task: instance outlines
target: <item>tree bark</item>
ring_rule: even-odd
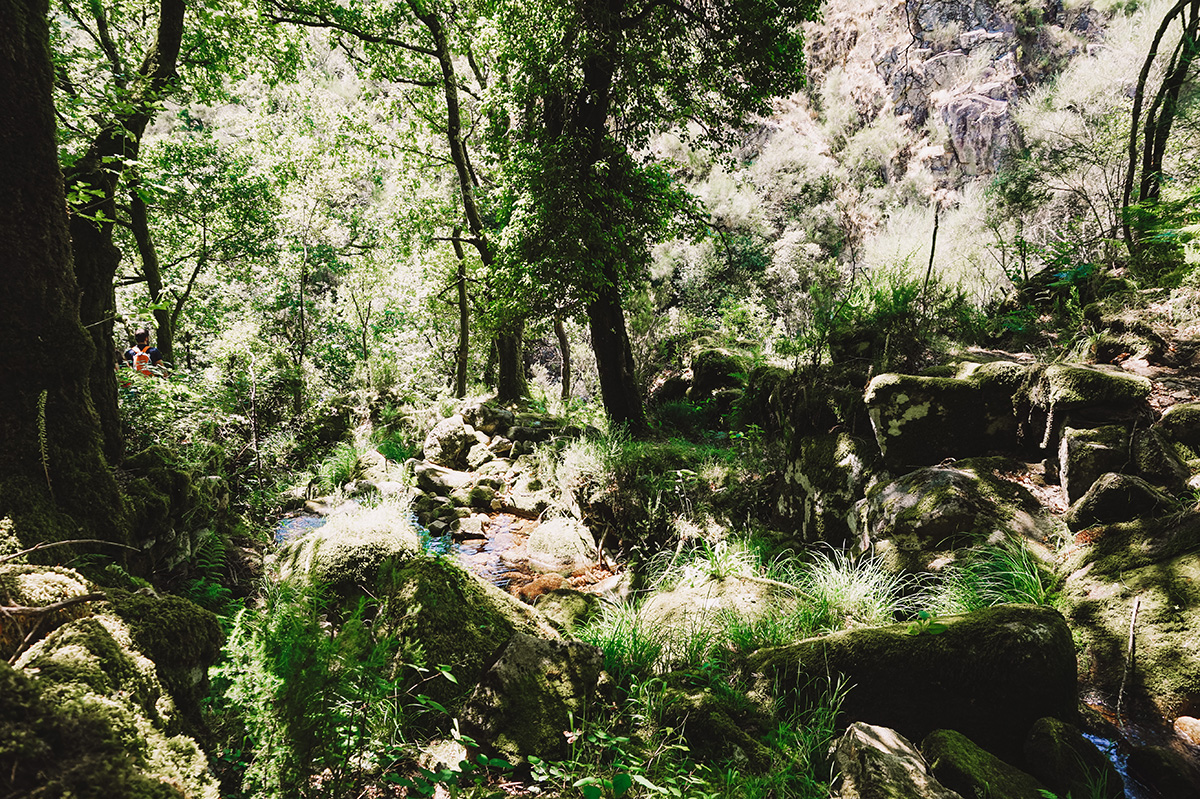
[[[89,367],[96,359],[93,342],[79,320],[79,288],[72,270],[64,188],[58,166],[46,2],[42,0],[0,0],[0,129],[0,240],[5,288],[0,294],[0,518],[9,518],[22,545],[84,537],[126,542],[129,529],[118,488],[102,454],[100,424],[91,400],[88,381]]]
[[[572,363],[571,359],[570,344],[564,324],[562,316],[557,314],[554,319],[554,331],[559,344],[562,364],[561,373],[561,391],[560,398],[564,403],[568,402],[571,396]]]
[[[455,397],[466,398],[469,348],[469,315],[465,253],[459,240],[461,229],[453,228],[453,245],[457,260],[457,286],[459,321],[459,335],[456,356]]]
[[[497,400],[501,402],[515,402],[528,395],[528,386],[525,376],[523,357],[523,337],[524,327],[523,323],[514,323],[497,333],[496,343],[498,367],[497,392]]]
[[[80,316],[93,341],[96,354],[88,372],[92,395],[100,420],[105,454],[111,463],[120,463],[124,447],[116,401],[114,322],[115,298],[113,283],[122,255],[113,242],[112,229],[116,213],[115,193],[125,164],[136,160],[142,134],[155,112],[156,104],[166,92],[175,74],[184,25],[184,0],[161,0],[157,36],[146,53],[138,73],[140,84],[126,111],[115,113],[65,179],[71,191],[92,194],[92,199],[79,207],[69,222],[76,277],[81,291]]]
[[[618,289],[614,282],[602,288],[587,308],[593,350],[595,354],[604,406],[610,419],[614,424],[625,427],[634,435],[642,435],[649,431],[639,388],[636,381],[634,363]]]
[[[131,194],[130,215],[131,229],[138,248],[143,270],[151,302],[157,305],[163,302],[163,285],[160,264],[157,253],[149,227],[148,210],[138,191],[134,190]],[[174,363],[173,348],[174,333],[172,315],[169,309],[156,307],[153,311],[156,327],[154,339],[155,345],[167,363]]]

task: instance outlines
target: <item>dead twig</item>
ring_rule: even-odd
[[[100,539],[74,539],[52,542],[42,542],[30,548],[8,555],[0,556],[0,564],[28,555],[39,550],[68,545],[79,544],[101,544],[118,547],[134,551],[139,551],[136,547]]]
[[[1137,617],[1140,605],[1140,595],[1134,601],[1130,621],[1125,665],[1118,694],[1117,707],[1117,720],[1119,725],[1123,723],[1123,706],[1126,683],[1132,668],[1135,649],[1135,630]]]

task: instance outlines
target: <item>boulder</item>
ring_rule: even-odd
[[[465,423],[489,436],[493,436],[506,430],[514,424],[515,416],[511,411],[501,406],[481,401],[477,401],[466,404],[461,410],[460,414]]]
[[[1023,386],[1015,400],[1022,438],[1027,444],[1046,449],[1056,447],[1059,434],[1069,414],[1073,427],[1089,427],[1138,417],[1148,413],[1147,401],[1151,386],[1149,379],[1127,373],[1115,367],[1055,363],[1039,365],[1030,369]]]
[[[659,724],[679,731],[694,757],[701,760],[732,763],[755,772],[767,771],[772,763],[772,751],[760,741],[774,726],[771,718],[740,697],[713,690],[711,682],[690,671],[669,673],[662,676],[662,687],[658,700]]]
[[[1115,706],[1126,671],[1128,638],[1135,600],[1137,604],[1134,659],[1125,688],[1125,705],[1137,712],[1173,718],[1182,714],[1200,714],[1200,552],[1194,551],[1143,564],[1146,545],[1130,532],[1117,530],[1104,534],[1099,542],[1086,548],[1094,559],[1082,564],[1078,552],[1067,565],[1074,568],[1061,591],[1064,610],[1077,637],[1080,653],[1080,679]],[[1114,552],[1105,556],[1101,544]]]
[[[600,611],[601,600],[596,594],[565,587],[558,587],[538,594],[533,601],[534,605],[556,629],[566,633],[586,624]]]
[[[868,467],[877,452],[871,443],[845,433],[837,433],[823,436],[805,436],[795,439],[784,473],[776,508],[777,517],[795,528],[803,542],[823,541],[840,546],[855,535],[858,527],[858,516],[855,506],[862,495],[869,474]]]
[[[929,377],[894,374],[879,375],[868,384],[864,398],[879,449],[887,465],[897,468],[926,466],[938,463],[949,457],[965,457],[984,454],[991,449],[1011,449],[1015,447],[1016,420],[1013,414],[1012,398],[1026,368],[1006,361],[986,364],[966,364],[957,371],[964,377]]]
[[[526,545],[531,563],[540,570],[568,572],[595,563],[597,555],[595,538],[583,523],[571,517],[559,517],[544,521],[531,531]]]
[[[1150,789],[1153,795],[1164,797],[1200,796],[1200,764],[1193,758],[1167,746],[1140,745],[1132,747],[1127,760],[1128,775],[1136,784]]]
[[[955,730],[936,730],[925,737],[921,745],[921,752],[930,765],[934,776],[946,787],[966,797],[986,796],[990,799],[1044,799],[1044,787],[1038,780],[980,748],[965,736]]]
[[[62,567],[9,563],[0,565],[0,605],[31,607],[42,607],[68,600],[74,600],[95,592],[97,588],[75,570]],[[91,613],[92,603],[79,602],[42,615],[36,622],[32,619],[24,620],[19,616],[6,617],[0,627],[0,660],[6,661],[18,652],[35,624],[43,636],[64,624]]]
[[[218,798],[218,784],[209,770],[206,756],[190,736],[176,734],[178,722],[175,705],[160,681],[154,663],[135,647],[130,630],[119,617],[105,613],[77,619],[60,627],[24,652],[13,667],[0,661],[0,759],[6,787],[15,796],[109,796]]]
[[[786,610],[795,608],[797,603],[796,593],[781,584],[733,574],[720,577],[700,575],[668,590],[656,591],[643,602],[638,610],[638,616],[649,628],[664,630],[687,630],[694,634],[707,630],[716,634],[718,627],[728,618],[736,618],[750,624],[764,618],[783,614]]]
[[[1070,628],[1059,612],[1043,606],[1005,605],[938,620],[946,629],[938,633],[903,624],[880,628],[862,628],[761,650],[749,656],[746,666],[764,686],[797,686],[779,698],[787,708],[806,707],[816,700],[829,675],[839,675],[851,689],[840,707],[839,724],[861,721],[890,727],[917,741],[937,729],[956,729],[982,747],[1009,762],[1019,762],[1026,732],[1035,720],[1047,715],[1071,718],[1076,714],[1076,673],[1074,645]]]
[[[419,537],[405,506],[384,502],[374,508],[352,513],[331,515],[324,526],[286,543],[269,561],[282,579],[299,579],[327,587],[347,603],[355,601],[366,593],[374,593],[380,569],[385,562],[398,563],[418,555],[421,550]]]
[[[943,786],[933,775],[926,761],[907,738],[894,730],[855,721],[846,731],[837,743],[834,755],[841,772],[842,784],[839,796],[843,799],[964,799],[959,794]]]
[[[1101,799],[1123,799],[1126,793],[1123,780],[1107,757],[1075,726],[1058,718],[1046,717],[1036,721],[1032,726],[1025,744],[1026,761],[1030,772],[1059,796],[1069,795]]]
[[[471,471],[477,471],[483,465],[494,458],[493,453],[486,444],[476,442],[470,449],[467,455],[466,462],[467,468]]]
[[[587,709],[593,701],[603,664],[603,654],[598,647],[578,641],[548,640],[517,632],[499,652],[470,697],[462,713],[462,722],[477,741],[509,758],[525,758],[532,755],[543,759],[558,759],[568,756],[568,743],[564,731],[573,729],[572,720],[587,718]]]
[[[1062,431],[1058,453],[1061,485],[1067,497],[1068,504],[1075,503],[1103,473],[1119,471],[1129,463],[1129,430],[1122,425],[1107,425],[1092,429],[1077,429],[1066,426]]]
[[[1168,408],[1163,414],[1158,424],[1158,429],[1170,440],[1191,447],[1200,447],[1200,403],[1181,403]]]
[[[729,350],[721,348],[709,348],[698,351],[692,360],[692,385],[688,392],[689,398],[695,402],[709,398],[715,390],[723,388],[743,388],[746,383],[747,366],[741,357]]]
[[[424,684],[422,691],[441,703],[461,703],[479,680],[500,647],[518,632],[548,638],[557,638],[558,634],[536,610],[445,559],[414,558],[392,573],[389,584],[384,587],[384,609],[377,623],[381,634],[395,636],[401,643],[399,657],[416,666],[435,670],[445,665],[457,681],[435,680]],[[413,653],[421,655],[414,663]]]
[[[460,470],[466,467],[466,457],[470,447],[477,443],[472,433],[469,433],[462,417],[456,414],[442,420],[428,433],[424,441],[423,450],[425,460],[446,468]]]
[[[413,472],[418,488],[431,494],[446,496],[459,489],[469,488],[475,478],[468,472],[448,469],[429,462],[423,462],[413,461]]]
[[[1176,452],[1175,448],[1160,431],[1152,428],[1142,428],[1135,431],[1132,440],[1133,444],[1131,453],[1134,469],[1138,476],[1170,493],[1179,493],[1184,490],[1191,475],[1191,470],[1183,464]],[[1120,468],[1112,471],[1125,471]]]
[[[1071,506],[1063,518],[1070,529],[1074,531],[1099,524],[1110,524],[1163,513],[1173,506],[1171,498],[1141,478],[1111,472],[1101,475],[1082,497]]]
[[[932,562],[954,549],[1009,536],[1020,536],[1040,539],[1039,523],[1034,515],[1041,507],[1024,486],[998,476],[998,471],[1010,465],[1002,459],[977,459],[960,462],[950,467],[932,467],[916,470],[894,481],[873,486],[859,506],[862,550],[872,549],[883,557],[889,569],[896,572],[927,570]]]

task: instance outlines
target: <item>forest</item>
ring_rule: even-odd
[[[1200,0],[0,0],[0,678],[0,799],[509,797],[757,799],[1187,799],[1200,790]]]

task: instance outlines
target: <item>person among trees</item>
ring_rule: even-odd
[[[124,359],[126,364],[143,375],[165,377],[163,358],[159,350],[150,344],[150,334],[148,328],[143,328],[135,333],[135,345],[124,352]]]

